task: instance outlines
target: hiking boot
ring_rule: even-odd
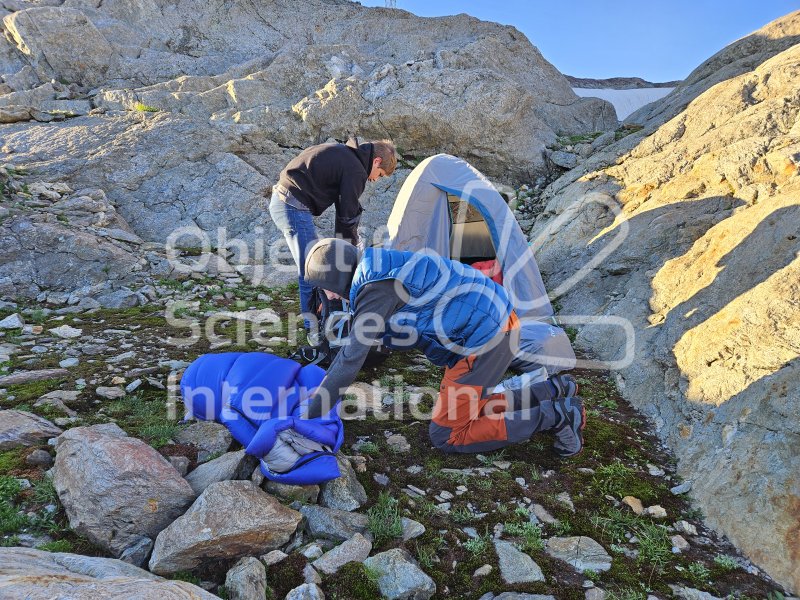
[[[583,448],[583,431],[586,421],[585,407],[581,398],[577,397],[558,398],[552,402],[559,420],[553,429],[556,439],[553,450],[561,457],[568,457],[580,453]]]
[[[547,379],[554,387],[556,392],[555,398],[568,398],[577,396],[579,388],[575,378],[568,374],[564,374],[562,375],[554,375]]]

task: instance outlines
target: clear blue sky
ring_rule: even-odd
[[[514,26],[525,34],[544,56],[563,73],[579,77],[603,78],[617,76],[638,76],[653,81],[682,80],[699,64],[729,43],[757,29],[772,20],[800,8],[800,0],[515,0],[397,0],[397,7],[422,16],[438,16],[466,13],[484,19]],[[385,6],[384,0],[362,0],[361,4],[368,6]]]

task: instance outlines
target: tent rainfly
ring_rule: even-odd
[[[502,272],[502,283],[509,295],[522,324],[522,352],[512,367],[529,373],[544,366],[550,374],[575,367],[575,355],[564,331],[553,323],[553,311],[534,255],[512,212],[501,195],[488,179],[464,160],[445,154],[439,154],[422,161],[407,178],[395,202],[387,224],[389,237],[387,246],[397,250],[412,251],[429,251],[469,264],[495,259]]]

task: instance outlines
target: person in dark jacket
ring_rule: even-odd
[[[280,175],[278,183],[274,186],[270,207],[270,214],[275,224],[283,233],[298,269],[298,275],[301,311],[307,310],[312,289],[304,277],[304,264],[308,249],[318,238],[312,218],[320,215],[333,204],[336,211],[335,234],[355,245],[359,244],[357,228],[362,210],[359,200],[367,181],[375,181],[394,172],[397,163],[395,148],[388,140],[360,143],[353,137],[346,144],[330,143],[317,145],[306,149],[288,163]]]
[[[309,251],[305,266],[306,280],[338,297],[348,298],[353,315],[349,336],[312,396],[306,416],[313,419],[327,412],[355,379],[372,345],[379,341],[389,347],[421,349],[432,363],[446,367],[428,431],[433,445],[446,452],[484,452],[529,439],[535,432],[554,431],[556,453],[565,457],[582,451],[585,411],[574,378],[558,375],[520,390],[492,394],[518,351],[520,325],[505,289],[469,265],[430,253],[416,253],[369,247],[362,252],[342,239],[320,239]]]

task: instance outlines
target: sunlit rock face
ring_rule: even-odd
[[[785,42],[800,34],[800,13],[795,13],[732,45],[726,63],[724,50],[700,70],[708,86],[666,122],[657,116],[641,131],[625,137],[551,185],[546,194],[547,205],[532,231],[537,257],[552,289],[563,282],[562,314],[617,317],[632,324],[634,339],[620,326],[583,326],[577,342],[607,360],[629,358],[617,376],[627,398],[655,420],[661,435],[678,454],[681,474],[694,483],[691,492],[713,525],[725,533],[756,562],[789,589],[800,590],[800,359],[800,176],[800,106],[797,83],[800,73],[800,45]],[[764,49],[761,62],[741,61],[742,45]],[[670,95],[650,111],[662,117],[672,111]]]

